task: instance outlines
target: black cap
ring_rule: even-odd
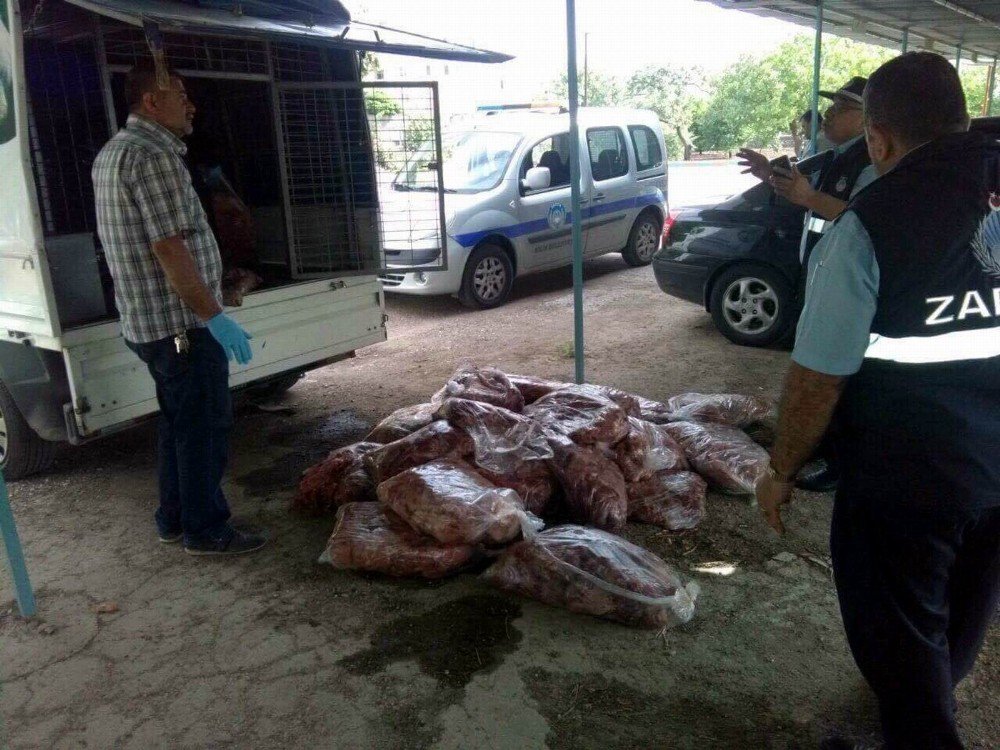
[[[840,98],[849,100],[858,104],[862,103],[862,95],[867,82],[866,78],[859,76],[855,76],[846,84],[836,91],[819,91],[818,95],[830,99],[836,99]]]

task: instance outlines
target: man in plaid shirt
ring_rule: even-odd
[[[226,466],[232,411],[228,380],[230,359],[244,365],[252,359],[249,334],[223,312],[220,293],[222,264],[217,245],[183,159],[187,149],[181,139],[191,133],[195,108],[187,97],[182,79],[171,73],[168,88],[159,87],[154,66],[138,65],[127,76],[126,91],[130,112],[126,125],[100,150],[92,169],[99,235],[113,279],[123,334],[128,346],[145,362],[155,382],[160,411],[159,468],[160,504],[155,516],[161,542],[183,541],[186,552],[198,555],[237,554],[261,548],[264,538],[238,530],[229,524],[230,512],[220,484]]]

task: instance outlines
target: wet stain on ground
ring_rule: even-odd
[[[498,666],[504,655],[515,650],[522,637],[511,622],[522,614],[519,603],[494,595],[472,595],[445,603],[422,614],[393,621],[383,626],[373,635],[370,648],[344,659],[341,663],[350,672],[361,675],[372,675],[394,662],[414,659],[424,673],[436,679],[441,686],[449,688],[463,688],[476,673],[492,670]]]
[[[739,706],[714,703],[704,692],[687,696],[653,695],[599,673],[559,674],[538,668],[521,671],[522,678],[551,728],[545,742],[551,750],[632,750],[639,747],[649,747],[650,736],[662,737],[662,747],[681,748],[782,748],[793,750],[815,747],[815,741],[805,738],[803,729],[772,715],[764,698],[748,698]]]
[[[303,472],[335,449],[362,439],[370,428],[370,424],[349,410],[340,410],[320,418],[306,421],[284,420],[270,429],[265,428],[264,444],[274,447],[285,447],[293,449],[268,465],[234,478],[235,482],[242,486],[246,495],[250,497],[267,497],[278,492],[288,492],[295,489]]]

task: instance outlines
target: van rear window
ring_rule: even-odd
[[[658,139],[650,127],[643,126],[628,126],[637,158],[637,171],[643,171],[663,166],[663,157]]]

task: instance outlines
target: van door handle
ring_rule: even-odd
[[[602,193],[599,193],[594,196],[594,201],[600,201],[605,199],[606,195]]]

